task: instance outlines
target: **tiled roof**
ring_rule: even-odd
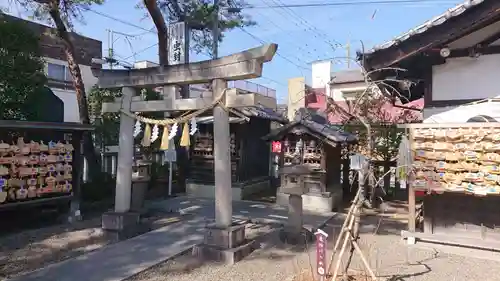
[[[337,84],[348,83],[361,82],[365,81],[364,76],[361,70],[359,69],[352,69],[354,70],[349,70],[339,71],[331,73],[332,81],[333,83]]]
[[[380,106],[380,111],[377,117],[383,119],[382,122],[392,122],[397,123],[403,120],[399,120],[403,115],[409,118],[409,109],[404,109],[393,105],[392,102],[378,99],[377,102],[378,102],[377,106]],[[319,88],[317,89],[310,89],[310,90],[306,99],[306,108],[315,110],[317,112],[325,112],[327,105],[326,96],[324,88]],[[335,101],[335,105],[342,109],[334,109],[328,117],[330,123],[337,124],[343,123],[351,116],[345,116],[344,111],[348,113],[354,113],[347,102],[343,101]],[[403,105],[399,99],[394,103],[397,105],[407,107],[412,107],[421,110],[424,106],[424,99],[423,98],[404,104]],[[411,117],[412,121],[422,120],[422,113],[418,111],[410,111],[412,116]]]
[[[233,113],[237,113],[237,117],[230,117],[230,122],[243,122],[244,120],[243,116],[253,118],[251,117],[265,119],[283,124],[288,123],[288,118],[284,117],[279,113],[272,109],[261,106],[246,106],[248,107],[232,108]],[[197,122],[206,124],[213,123],[213,117],[209,115],[200,117]]]
[[[312,133],[324,139],[328,143],[332,144],[336,143],[355,142],[357,141],[357,136],[353,134],[344,131],[338,126],[329,123],[327,118],[310,109],[302,108],[297,111],[296,116],[294,121],[274,130],[268,135],[264,139],[270,140],[279,139],[296,126],[303,126]]]
[[[275,110],[261,106],[247,106],[249,107],[236,108],[232,110],[236,110],[240,112],[244,115],[248,117],[254,117],[271,120],[271,121],[275,121],[280,123],[284,123],[288,121],[288,120]]]
[[[379,50],[386,49],[396,45],[414,36],[425,32],[429,29],[436,26],[440,25],[455,17],[459,16],[467,10],[484,2],[489,1],[487,0],[468,0],[454,7],[449,9],[442,14],[432,19],[427,21],[421,25],[414,28],[390,41],[384,43],[380,45],[374,47],[370,50],[365,53],[367,54],[373,53]],[[497,1],[499,0],[488,0],[490,1]]]
[[[384,100],[380,99],[376,100],[374,106],[378,108],[375,115],[370,117],[383,123],[396,123],[419,122],[423,120],[422,112],[418,110],[422,110],[424,106],[424,98],[420,98],[420,99],[407,103],[403,105],[398,99],[394,106],[389,100]],[[352,114],[357,113],[354,111],[359,111],[359,108],[355,109],[351,108],[350,104],[344,101],[335,101],[333,111],[329,117],[329,122],[336,124],[344,124],[351,116],[347,114]],[[370,116],[376,111],[370,111]],[[408,108],[414,108],[417,110],[406,109]],[[405,108],[397,107],[399,106],[404,106]]]

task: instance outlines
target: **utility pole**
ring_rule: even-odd
[[[108,56],[107,58],[110,70],[111,69],[113,69],[114,49],[113,51],[114,41],[114,33],[112,30],[108,29],[106,29],[108,34]]]
[[[213,28],[212,33],[213,37],[212,54],[213,59],[219,58],[218,57],[218,51],[219,31],[219,0],[214,0],[213,6],[214,4],[213,21]]]

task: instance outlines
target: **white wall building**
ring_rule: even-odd
[[[359,94],[363,92],[366,88],[364,81],[363,75],[360,69],[351,69],[340,71],[333,71],[332,67],[333,63],[329,60],[317,61],[312,63],[312,79],[311,88],[316,89],[324,89],[326,95],[337,101],[342,101],[354,99]]]

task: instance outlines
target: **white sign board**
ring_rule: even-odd
[[[184,22],[179,22],[168,25],[168,65],[174,65],[183,64],[187,62],[187,56],[189,51],[186,48],[188,40],[186,26]]]
[[[355,170],[362,170],[368,160],[364,155],[358,153],[351,156],[350,157],[350,169]]]
[[[176,162],[176,155],[175,144],[172,138],[170,141],[169,139],[169,146],[167,150],[164,150],[164,163],[171,162]]]

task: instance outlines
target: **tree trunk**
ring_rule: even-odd
[[[63,22],[59,8],[59,0],[52,0],[49,5],[49,13],[56,26],[57,34],[63,43],[69,69],[73,79],[73,85],[75,89],[79,111],[80,122],[84,124],[90,124],[88,108],[84,84],[79,66],[75,59],[75,49],[69,33],[64,22]],[[87,160],[91,178],[99,172],[101,167],[100,158],[97,156],[92,137],[90,133],[85,133],[83,137],[83,150],[84,156]]]
[[[145,6],[156,27],[158,35],[158,47],[159,61],[160,65],[168,65],[168,31],[166,23],[162,13],[157,4],[157,0],[142,0]],[[176,142],[177,150],[176,148],[177,160],[177,183],[178,187],[182,190],[186,190],[186,182],[188,166],[189,163],[187,150],[179,146],[180,137],[176,137]],[[180,91],[182,92],[186,93],[186,91]]]
[[[157,5],[157,0],[144,0],[144,4],[154,23],[156,27],[158,36],[158,47],[159,61],[160,65],[168,65],[168,29],[161,11]]]

